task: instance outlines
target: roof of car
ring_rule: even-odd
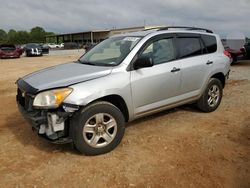
[[[153,30],[146,30],[135,32],[131,32],[115,35],[114,36],[114,37],[133,36],[143,37],[149,34],[155,32],[153,31],[157,31],[155,29]]]
[[[181,32],[188,33],[196,33],[201,34],[199,33],[206,34],[212,34],[214,33],[210,30],[201,28],[185,27],[181,27],[177,26],[178,27],[168,27],[158,28],[146,30],[135,32],[124,33],[122,34],[114,35],[114,37],[121,37],[134,36],[143,37],[151,33],[159,32],[160,33],[177,33]]]

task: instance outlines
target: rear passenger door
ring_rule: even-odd
[[[210,55],[207,55],[207,50],[205,46],[203,41],[201,39],[201,35],[197,34],[187,34],[182,33],[177,35],[178,53],[178,59],[180,60],[181,68],[181,85],[180,94],[183,95],[183,99],[184,99],[196,96],[200,94],[203,85],[206,80],[207,76],[209,72],[209,68],[214,65],[213,64],[213,60]]]

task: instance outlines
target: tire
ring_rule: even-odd
[[[101,101],[100,102],[96,102],[80,110],[78,114],[72,119],[71,124],[73,143],[76,149],[80,152],[86,155],[97,155],[106,153],[112,150],[119,144],[123,137],[125,130],[125,120],[123,115],[121,111],[117,107],[110,103]]]
[[[211,78],[203,94],[199,100],[197,102],[197,106],[201,111],[206,112],[212,112],[216,110],[220,104],[222,97],[223,93],[223,89],[221,81],[215,78]]]

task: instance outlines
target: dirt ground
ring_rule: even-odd
[[[0,112],[0,187],[111,187],[208,187],[245,188],[250,187],[250,61],[241,62],[231,68],[231,76],[224,90],[224,95],[220,107],[214,113],[202,113],[191,106],[183,106],[141,119],[128,124],[125,135],[120,145],[113,151],[104,155],[92,157],[81,155],[68,145],[54,145],[37,136],[31,129],[17,110],[15,101],[16,87],[15,83],[16,79],[36,70],[46,67],[77,59],[80,54],[70,54],[29,58],[25,57],[18,59],[0,60],[0,99],[1,103]]]

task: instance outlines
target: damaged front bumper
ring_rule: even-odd
[[[41,109],[34,109],[32,106],[33,102],[32,97],[28,96],[23,97],[19,95],[17,95],[17,103],[19,110],[24,117],[29,123],[32,127],[33,130],[39,135],[53,143],[60,144],[68,143],[72,142],[72,137],[70,129],[70,118],[73,114],[78,108],[79,107],[75,106],[74,107],[64,104],[60,107],[56,109],[51,110]]]

